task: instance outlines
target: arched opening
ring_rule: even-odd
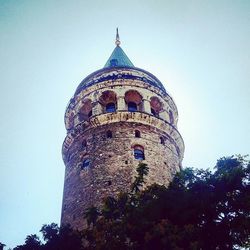
[[[81,169],[84,169],[90,166],[90,162],[91,163],[89,159],[85,159],[82,164]]]
[[[136,138],[140,138],[141,137],[140,132],[139,130],[135,130],[135,136]]]
[[[106,106],[106,112],[115,112],[116,110],[116,108],[115,103],[108,103]]]
[[[165,145],[165,139],[162,137],[160,137],[160,144]]]
[[[125,101],[127,105],[128,109],[128,111],[132,112],[141,111],[142,109],[142,96],[139,94],[140,93],[134,90],[130,90],[125,93]]]
[[[151,107],[151,113],[155,116],[157,116],[158,115],[155,110]]]
[[[145,159],[144,152],[144,148],[142,146],[138,145],[134,146],[134,158],[138,160],[143,160]]]
[[[170,109],[169,112],[169,120],[172,125],[174,122],[173,113]]]
[[[151,114],[157,117],[159,117],[159,113],[162,111],[163,107],[162,103],[161,102],[158,97],[154,97],[156,96],[150,98],[151,113],[153,113]]]
[[[92,103],[90,99],[86,99],[82,101],[82,106],[79,111],[78,115],[79,121],[84,121],[89,120],[89,119],[92,115]]]
[[[112,112],[116,112],[117,104],[117,97],[115,92],[108,90],[103,92],[99,99],[99,101],[103,108],[103,112],[109,113]]]
[[[134,102],[128,102],[128,111],[133,112],[137,111],[137,104]]]
[[[112,138],[112,131],[108,130],[106,133],[107,138]]]

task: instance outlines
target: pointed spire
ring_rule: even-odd
[[[118,47],[119,46],[121,42],[120,41],[119,32],[117,27],[116,30],[116,39],[115,43]]]
[[[104,66],[104,68],[115,67],[134,67],[133,63],[130,60],[120,46],[119,46],[121,42],[120,41],[119,33],[117,27],[116,32],[116,40],[115,42],[116,46],[108,60]]]

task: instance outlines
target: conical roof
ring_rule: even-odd
[[[119,45],[117,45],[115,49],[113,51],[111,55],[105,65],[104,68],[115,67],[134,67],[133,63],[132,63],[128,57]]]
[[[120,41],[119,34],[117,28],[116,38],[115,42],[116,46],[111,55],[102,69],[96,71],[91,74],[84,79],[82,81],[79,85],[74,95],[76,95],[81,91],[86,88],[104,81],[112,80],[113,81],[121,78],[135,80],[133,79],[139,80],[158,88],[165,93],[167,93],[163,85],[155,76],[148,72],[142,69],[135,67],[123,50],[120,46]],[[117,73],[118,68],[120,68],[119,73]]]

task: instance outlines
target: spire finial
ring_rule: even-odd
[[[118,47],[119,46],[121,42],[120,41],[119,32],[117,27],[116,30],[116,39],[115,43]]]

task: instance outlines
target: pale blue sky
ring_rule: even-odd
[[[213,167],[219,157],[240,153],[247,154],[250,150],[250,81],[250,1],[211,0],[199,1],[190,0],[176,1],[159,0],[135,1],[107,1],[17,0],[0,0],[0,101],[1,109],[0,138],[0,165],[1,169],[0,196],[0,241],[11,247],[23,243],[26,234],[37,233],[44,223],[59,222],[63,189],[64,167],[61,157],[61,146],[66,133],[63,119],[66,106],[81,80],[94,71],[103,67],[114,47],[115,29],[119,26],[122,47],[135,66],[149,71],[159,78],[173,97],[179,110],[179,129],[184,139],[186,147],[183,165],[202,168]]]

